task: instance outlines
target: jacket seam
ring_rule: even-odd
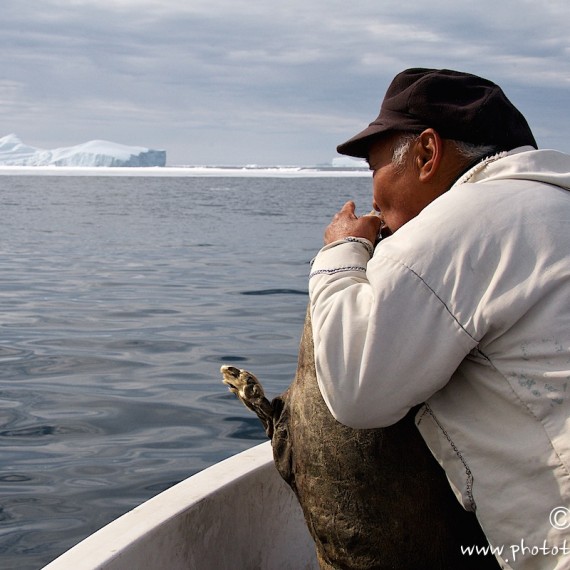
[[[474,337],[470,334],[454,314],[446,303],[428,283],[424,280],[422,276],[409,266],[400,260],[381,254],[378,256],[391,261],[401,266],[407,270],[414,275],[417,279],[421,281],[425,286],[443,306],[448,313],[451,317],[457,324],[472,340],[478,344],[479,340]]]
[[[417,426],[421,423],[424,415],[429,414],[446,439],[463,466],[467,477],[466,484],[466,493],[471,510],[474,512],[476,511],[476,504],[473,495],[473,482],[474,480],[473,475],[465,459],[448,433],[435,415],[428,403],[424,403],[424,410],[418,419]]]

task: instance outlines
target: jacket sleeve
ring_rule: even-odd
[[[313,261],[309,286],[317,378],[322,395],[333,416],[342,423],[355,428],[373,428],[391,425],[403,417],[411,407],[424,401],[445,385],[459,364],[477,343],[458,322],[445,304],[418,274],[403,264],[382,255],[378,252],[370,259],[371,244],[365,240],[338,241],[323,248]]]

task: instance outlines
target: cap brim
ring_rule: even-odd
[[[368,127],[347,141],[337,146],[337,153],[354,157],[367,159],[368,157],[369,149],[373,139],[374,139],[379,135],[388,131],[389,130],[385,125],[371,124]]]

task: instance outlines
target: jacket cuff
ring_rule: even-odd
[[[347,238],[333,242],[323,247],[312,261],[309,279],[316,275],[324,274],[331,275],[337,273],[351,271],[366,271],[366,267],[368,262],[373,255],[374,249],[373,243],[364,238],[347,237]]]

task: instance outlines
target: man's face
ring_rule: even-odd
[[[418,169],[414,168],[413,151],[413,142],[402,167],[396,168],[392,162],[393,152],[400,135],[394,134],[384,137],[372,144],[369,152],[368,161],[369,166],[373,173],[373,198],[374,208],[379,211],[386,227],[389,231],[384,233],[393,233],[418,214],[428,204],[422,196],[422,189],[417,177]]]

